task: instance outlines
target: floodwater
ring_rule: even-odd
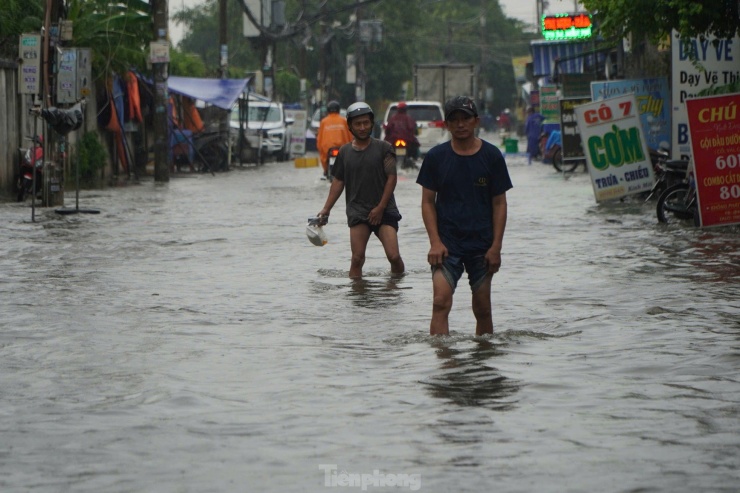
[[[349,248],[342,198],[333,212],[325,248],[312,247],[305,235],[306,219],[321,210],[328,188],[316,168],[298,169],[288,162],[216,174],[179,174],[162,186],[149,181],[127,187],[80,193],[80,207],[100,210],[100,214],[56,215],[52,209],[39,210],[32,224],[29,205],[2,204],[0,228],[0,490],[4,492],[325,492],[342,491],[511,492],[737,492],[740,480],[740,229],[699,230],[686,225],[658,225],[653,205],[636,200],[597,205],[586,173],[565,178],[547,166],[516,156],[508,160],[512,179],[502,268],[493,281],[495,335],[476,339],[467,283],[461,283],[451,317],[450,338],[428,337],[432,285],[426,259],[428,244],[420,213],[420,191],[412,176],[403,176],[395,193],[402,214],[400,244],[408,275],[393,280],[378,240],[371,238],[363,281],[348,280]],[[69,191],[65,205],[74,207],[74,193]]]

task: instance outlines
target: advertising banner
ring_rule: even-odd
[[[668,81],[666,78],[648,78],[644,79],[602,81],[591,83],[591,96],[594,101],[599,101],[631,93],[635,94],[644,134],[649,148],[660,149],[661,147],[670,148],[671,143],[670,110],[670,97]]]
[[[563,98],[559,100],[559,106],[562,147],[562,156],[564,161],[581,160],[585,159],[585,154],[582,143],[582,138],[574,110],[578,106],[592,101],[589,97],[581,97],[577,98]]]
[[[290,118],[294,119],[294,123],[289,128],[290,154],[294,156],[299,155],[304,155],[306,151],[307,110],[289,109],[285,108],[285,112],[286,118]]]
[[[740,35],[730,39],[718,39],[712,36],[695,37],[685,42],[680,42],[678,33],[674,31],[671,36],[672,54],[672,137],[671,154],[673,159],[688,160],[691,154],[691,146],[689,141],[688,118],[685,104],[686,100],[697,95],[701,90],[714,86],[726,85],[740,80]]]
[[[597,202],[616,199],[627,195],[650,191],[654,182],[653,170],[647,146],[639,119],[638,105],[634,93],[599,102],[595,102],[578,106],[575,110],[586,151],[586,158],[595,196]]]
[[[559,109],[560,109],[559,103],[558,88],[554,86],[543,86],[540,90],[540,112],[544,118],[544,123],[556,123],[560,121]]]
[[[701,226],[740,224],[740,110],[740,94],[725,95],[691,99],[686,101],[695,179],[698,197]]]
[[[38,34],[21,34],[19,42],[19,53],[20,65],[18,71],[19,76],[18,85],[20,94],[28,94],[37,95],[41,93],[41,61],[42,51],[41,36]]]

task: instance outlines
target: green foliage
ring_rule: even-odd
[[[43,24],[43,19],[44,9],[42,0],[3,0],[3,4],[0,10],[0,58],[15,59],[18,55],[19,34],[28,33],[40,32]]]
[[[99,140],[96,132],[88,132],[84,134],[77,147],[77,166],[79,166],[79,176],[81,181],[90,183],[94,181],[97,176],[99,171],[106,165],[107,155],[106,150]]]
[[[184,8],[171,13],[171,19],[186,26],[188,32],[177,46],[180,51],[198,55],[204,63],[205,71],[204,76],[217,78],[220,74],[219,22],[218,15],[219,4],[218,0],[206,0],[204,3],[191,8]],[[248,72],[253,72],[259,68],[260,55],[250,41],[243,36],[243,22],[242,11],[238,1],[232,0],[227,3],[227,14],[228,22],[227,35],[229,54],[229,77],[244,78]]]
[[[387,101],[400,99],[405,82],[411,82],[413,63],[455,62],[480,64],[482,79],[486,85],[492,86],[497,97],[495,104],[500,109],[512,105],[517,92],[510,58],[529,54],[529,41],[533,36],[524,33],[522,23],[505,17],[497,0],[411,0],[397,1],[377,0],[365,4],[357,14],[360,19],[382,21],[382,42],[364,45],[366,84],[366,99],[380,112]],[[346,83],[346,56],[356,53],[359,31],[355,19],[357,0],[286,0],[286,28],[273,30],[276,40],[244,38],[242,34],[243,11],[240,0],[228,3],[229,76],[242,76],[260,70],[268,45],[274,45],[275,86],[278,98],[285,101],[296,101],[302,96],[296,92],[294,81],[288,82],[287,74],[297,73],[307,80],[309,95],[320,85],[323,73],[327,91],[325,100],[336,99],[346,106],[355,100],[355,85]],[[171,17],[186,26],[187,33],[179,45],[180,50],[199,54],[206,64],[207,76],[218,76],[218,1],[208,0],[196,8],[180,10]]]
[[[93,72],[96,78],[105,78],[113,72],[125,73],[132,67],[145,67],[149,42],[152,38],[152,22],[149,4],[144,0],[120,0],[113,2],[106,0],[69,0],[67,18],[73,21],[74,36],[71,46],[92,47],[93,59]]]
[[[300,80],[298,76],[291,72],[286,70],[280,70],[276,73],[275,84],[277,92],[282,95],[286,101],[298,101],[300,98]]]
[[[171,75],[189,77],[205,77],[207,72],[206,66],[201,57],[193,53],[187,53],[175,48],[170,50],[170,56],[169,71]]]
[[[740,31],[739,3],[735,0],[714,0],[710,2],[699,2],[692,0],[582,0],[584,7],[594,13],[598,26],[598,31],[606,38],[617,40],[630,33],[641,38],[646,35],[654,43],[670,34],[672,29],[676,29],[682,38],[690,38],[711,33],[721,38],[731,38]]]

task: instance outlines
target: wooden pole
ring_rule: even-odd
[[[169,146],[168,103],[169,98],[167,86],[168,72],[168,63],[153,63],[153,70],[155,87],[154,102],[154,122],[153,126],[154,140],[154,155],[155,159],[154,176],[156,182],[169,182]],[[168,0],[152,0],[153,9],[154,41],[168,41]]]

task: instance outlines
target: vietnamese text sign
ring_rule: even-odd
[[[631,93],[635,94],[644,134],[649,148],[658,149],[662,147],[670,148],[671,129],[670,124],[670,101],[668,82],[666,78],[648,78],[644,79],[622,80],[591,82],[591,93],[593,101],[599,101]]]
[[[586,150],[586,158],[597,202],[620,198],[627,195],[648,191],[653,187],[654,178],[648,150],[639,119],[637,100],[633,94],[582,105],[575,108],[581,134]]]
[[[558,91],[557,86],[542,86],[540,90],[540,113],[543,115],[545,123],[552,123],[559,122],[560,118],[559,112]]]
[[[672,49],[672,143],[671,152],[673,159],[690,159],[691,147],[689,140],[688,121],[685,102],[702,90],[714,86],[726,85],[740,80],[740,35],[730,39],[720,39],[710,36],[692,38],[686,42],[680,42],[678,34],[675,30],[671,35]]]
[[[57,92],[57,103],[75,103],[77,99],[77,53],[76,48],[62,48],[61,53],[58,57]]]
[[[700,215],[701,226],[740,224],[740,110],[740,94],[725,95],[691,99],[686,101],[692,152]]]
[[[19,78],[19,94],[32,94],[37,95],[41,93],[41,35],[37,34],[23,34],[20,36],[19,49],[19,57],[21,62],[18,70]]]

